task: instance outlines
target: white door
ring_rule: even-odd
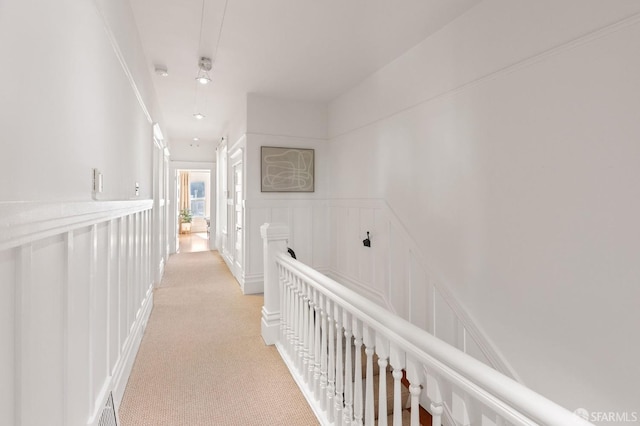
[[[240,270],[241,272],[243,259],[243,227],[244,223],[243,200],[243,177],[242,162],[237,162],[233,167],[234,191],[233,195],[234,221],[234,233],[234,259],[239,272]]]

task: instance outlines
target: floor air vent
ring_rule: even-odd
[[[106,404],[99,421],[99,426],[117,426],[117,421],[113,399],[112,393],[110,391],[109,397]]]

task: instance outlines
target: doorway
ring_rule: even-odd
[[[210,250],[211,222],[211,207],[212,195],[211,174],[210,170],[188,170],[180,169],[176,171],[177,177],[178,206],[177,210],[178,220],[178,252],[193,252]]]

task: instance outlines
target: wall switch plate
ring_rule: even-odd
[[[98,169],[94,168],[93,171],[93,175],[92,190],[94,194],[97,194],[102,193],[103,189],[103,178],[102,174]]]

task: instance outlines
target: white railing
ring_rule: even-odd
[[[575,426],[592,424],[428,333],[286,254],[287,227],[282,225],[266,224],[262,228],[265,252],[265,305],[263,309],[262,330],[266,344],[275,344],[321,423],[333,425],[387,425],[386,388],[386,374],[379,374],[379,396],[378,413],[374,413],[373,354],[377,354],[380,371],[385,371],[388,364],[393,372],[393,426],[401,425],[401,411],[406,402],[400,400],[400,382],[405,374],[409,385],[411,407],[424,406],[432,415],[434,425],[452,423],[442,418],[443,412],[450,413],[458,425],[542,425]],[[411,426],[419,425],[419,410],[414,408],[411,412]],[[362,363],[360,357],[363,346],[367,363]],[[365,374],[360,370],[366,364]]]

